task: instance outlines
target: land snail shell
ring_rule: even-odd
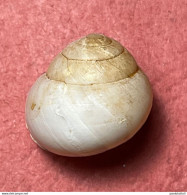
[[[100,34],[90,34],[80,39],[71,43],[58,55],[54,59],[46,72],[39,77],[30,90],[26,102],[26,122],[31,135],[34,141],[41,147],[55,154],[67,156],[88,156],[97,154],[113,148],[125,142],[129,139],[139,130],[146,120],[151,110],[153,96],[150,84],[147,77],[140,69],[132,56],[119,42]]]

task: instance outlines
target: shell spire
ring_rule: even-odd
[[[120,43],[105,36],[100,34],[90,34],[68,45],[61,53],[69,59],[80,60],[105,60],[116,57],[122,53],[124,49],[122,45]]]
[[[83,85],[94,84],[108,83],[113,82],[124,79],[134,74],[138,69],[136,62],[132,56],[120,43],[115,40],[105,36],[101,34],[90,34],[78,40],[71,43],[59,54],[56,57],[50,65],[47,74],[48,78],[53,80],[60,81],[71,84],[79,84]]]

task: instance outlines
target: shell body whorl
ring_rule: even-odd
[[[103,35],[97,34],[91,34],[68,45],[51,63],[46,73],[40,76],[31,89],[27,98],[26,105],[26,120],[28,128],[34,140],[42,147],[56,154],[68,156],[87,156],[100,153],[115,147],[123,143],[132,137],[137,132],[147,119],[152,105],[152,91],[148,79],[140,69],[132,56],[121,44],[114,40]]]

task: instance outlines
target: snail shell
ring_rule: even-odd
[[[123,143],[132,137],[140,128],[144,123],[149,115],[152,104],[152,91],[148,79],[140,69],[132,56],[119,42],[100,34],[91,34],[76,41],[71,43],[59,54],[55,58],[50,65],[46,73],[40,76],[32,87],[27,98],[26,105],[26,122],[32,136],[36,143],[47,150],[60,155],[71,156],[87,156],[97,154],[113,148]]]

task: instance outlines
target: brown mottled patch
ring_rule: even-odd
[[[32,103],[31,108],[31,110],[35,110],[34,109],[36,105],[35,103]]]

